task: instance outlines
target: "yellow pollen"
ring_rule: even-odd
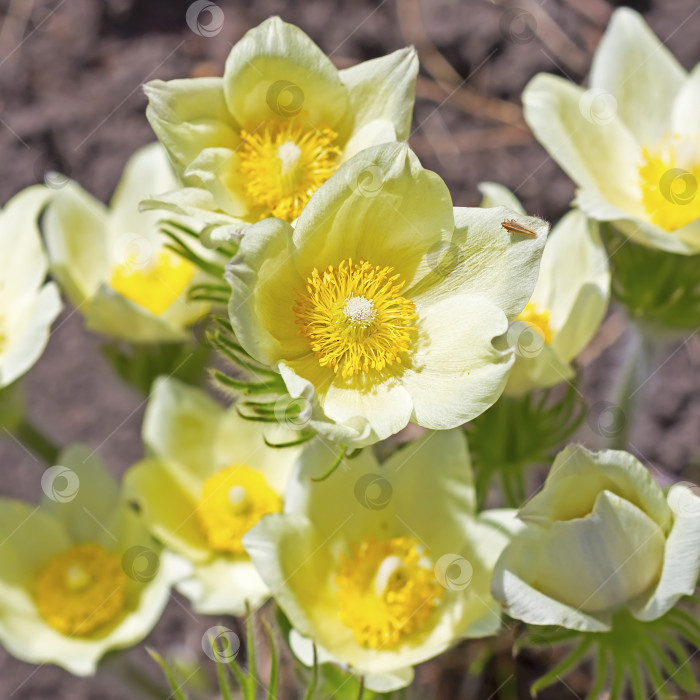
[[[152,258],[144,263],[128,257],[113,269],[110,286],[118,293],[155,315],[160,315],[167,311],[180,296],[185,292],[195,273],[194,265],[166,248],[161,248]]]
[[[329,128],[318,129],[294,119],[266,122],[253,132],[241,131],[242,142],[239,151],[238,173],[243,176],[243,188],[253,211],[253,218],[264,218],[272,216],[291,221],[297,218],[313,193],[330,177],[337,167],[336,161],[342,150],[336,146],[338,134]]]
[[[552,340],[552,332],[550,326],[550,314],[549,310],[539,310],[534,303],[529,302],[525,307],[516,320],[520,320],[527,324],[544,339],[545,343],[549,344]]]
[[[241,541],[244,534],[257,523],[260,518],[267,514],[282,511],[282,501],[279,495],[269,486],[261,473],[242,465],[236,465],[225,469],[206,480],[196,512],[196,516],[202,530],[212,548],[218,551],[239,555],[245,554]]]
[[[399,282],[399,274],[393,274],[393,267],[372,266],[369,262],[362,260],[356,265],[349,259],[341,262],[336,269],[332,264],[321,274],[315,268],[306,283],[306,294],[298,292],[298,299],[294,308],[300,334],[306,337],[321,366],[331,367],[345,378],[372,370],[381,370],[396,363],[401,364],[401,354],[408,352],[414,328],[411,324],[416,318],[414,303],[400,295],[405,282]]]
[[[639,169],[643,203],[652,222],[668,232],[672,232],[700,218],[700,139],[676,136],[672,138],[666,138],[653,148],[644,147],[642,154],[643,162]]]
[[[70,547],[49,560],[40,571],[37,578],[35,595],[37,608],[42,616],[51,627],[66,635],[87,635],[110,622],[124,609],[127,580],[118,558],[96,543],[84,543]]]
[[[439,603],[444,591],[435,577],[432,566],[415,538],[398,537],[387,540],[378,540],[371,536],[353,547],[352,556],[341,555],[338,574],[335,578],[340,620],[351,629],[357,642],[364,647],[373,649],[394,647],[412,633],[420,632],[433,608]]]

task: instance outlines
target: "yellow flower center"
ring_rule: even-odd
[[[282,499],[267,483],[263,475],[246,466],[236,465],[225,469],[206,480],[196,514],[200,526],[212,548],[218,551],[239,555],[246,554],[241,541],[244,534],[251,528],[266,514],[280,512],[282,508]]]
[[[313,193],[329,178],[336,168],[336,161],[341,151],[336,145],[338,134],[329,128],[318,129],[293,119],[266,122],[253,132],[241,131],[242,144],[239,149],[238,173],[243,176],[243,187],[247,198],[253,209],[253,215],[261,219],[271,215],[291,222],[297,218]]]
[[[642,153],[643,163],[639,169],[643,203],[652,222],[667,231],[672,232],[700,218],[700,139],[675,136],[664,140],[653,148],[644,148]]]
[[[129,255],[113,269],[110,285],[118,293],[155,315],[160,315],[167,311],[184,292],[194,276],[195,268],[193,264],[166,248],[162,248],[146,261],[139,260],[136,255]]]
[[[119,559],[96,543],[85,543],[72,546],[50,559],[41,570],[37,578],[35,595],[37,608],[42,616],[51,627],[66,635],[86,635],[110,622],[124,609],[127,580]]]
[[[407,352],[414,328],[411,324],[416,317],[415,304],[399,294],[405,282],[398,282],[399,274],[393,274],[393,267],[374,266],[363,260],[356,264],[350,259],[341,262],[336,269],[332,264],[321,274],[315,268],[306,283],[306,294],[299,293],[299,298],[294,308],[301,335],[306,337],[321,366],[329,366],[346,377],[370,370],[381,370],[395,363],[401,364],[401,354]]]
[[[398,537],[387,540],[377,540],[371,536],[353,547],[352,556],[341,555],[336,583],[340,618],[352,631],[356,640],[360,645],[372,649],[393,647],[412,633],[420,631],[431,611],[440,600],[444,591],[435,577],[431,563],[423,554],[417,540],[409,537]]]
[[[545,343],[549,344],[552,340],[552,332],[550,326],[550,314],[549,310],[538,309],[534,303],[529,302],[525,307],[516,320],[519,320],[527,324],[544,339]]]

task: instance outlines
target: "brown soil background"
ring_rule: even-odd
[[[603,0],[551,0],[518,3],[532,14],[525,17],[508,0],[399,0],[219,2],[225,18],[221,32],[210,38],[199,37],[186,26],[185,14],[190,2],[173,0],[1,0],[0,11],[0,199],[2,203],[24,186],[42,181],[47,170],[62,170],[104,201],[108,199],[131,152],[154,138],[144,116],[145,100],[139,85],[150,79],[220,74],[230,46],[247,30],[273,13],[299,25],[341,66],[381,55],[410,43],[417,44],[423,63],[411,143],[425,164],[445,177],[457,205],[478,205],[477,182],[493,179],[515,189],[528,210],[555,221],[567,210],[574,187],[539,145],[519,125],[519,95],[530,78],[542,70],[583,80],[593,51],[616,3]],[[83,440],[98,451],[117,475],[143,454],[139,436],[143,399],[119,382],[99,354],[99,339],[83,330],[80,316],[68,308],[56,323],[47,351],[25,380],[32,417],[60,445]],[[631,447],[651,468],[700,482],[700,340],[670,343],[651,382],[631,437]],[[510,665],[506,652],[499,674],[490,671],[485,680],[464,679],[463,665],[470,654],[464,646],[419,669],[416,698],[527,698],[535,658]],[[36,668],[13,659],[0,648],[0,698],[23,700],[53,698],[122,700],[139,696],[107,675],[79,680],[54,667]],[[700,7],[696,0],[658,0],[632,3],[688,70],[700,60]],[[610,388],[626,342],[623,316],[615,309],[584,358],[584,390],[591,403],[601,400]],[[165,654],[179,648],[199,657],[201,634],[220,619],[193,617],[182,600],[176,597],[147,643]],[[0,443],[1,495],[36,500],[43,466],[7,436]],[[585,676],[578,674],[542,697],[563,698],[584,696]],[[154,672],[142,644],[128,653],[133,663]],[[579,437],[592,447],[600,445],[599,429],[589,423]],[[463,78],[469,79],[447,99]]]

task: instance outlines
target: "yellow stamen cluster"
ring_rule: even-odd
[[[70,547],[49,560],[40,571],[36,581],[35,599],[38,610],[50,626],[66,635],[87,635],[112,621],[124,609],[127,580],[121,566],[120,559],[95,543],[84,543]]]
[[[414,303],[400,295],[405,282],[399,282],[399,274],[393,274],[393,267],[374,266],[363,260],[356,264],[348,259],[341,262],[336,269],[332,264],[321,274],[315,268],[306,283],[306,294],[300,293],[295,309],[300,334],[306,337],[321,366],[331,367],[345,378],[372,370],[381,370],[396,363],[401,364],[401,354],[408,352],[414,327],[411,325],[416,316]]]
[[[391,648],[413,633],[420,632],[433,608],[437,605],[444,591],[435,577],[431,564],[423,554],[418,540],[408,537],[398,537],[387,540],[378,540],[371,536],[353,547],[352,556],[341,555],[338,574],[335,580],[338,588],[337,597],[341,621],[351,629],[356,640],[361,645],[369,649]]]
[[[258,522],[263,515],[282,511],[282,499],[267,483],[262,474],[242,465],[235,465],[225,469],[206,480],[196,512],[197,519],[211,547],[217,551],[239,555],[246,554],[241,541],[244,534]]]
[[[166,248],[162,248],[145,262],[135,259],[127,258],[115,267],[112,273],[110,285],[119,294],[156,315],[162,314],[170,308],[177,299],[183,295],[194,275],[195,269],[191,263]]]
[[[676,136],[671,139],[665,139],[654,148],[644,148],[642,154],[643,162],[639,169],[643,204],[652,222],[667,231],[672,232],[700,218],[700,144],[695,140]]]
[[[337,167],[337,159],[341,152],[336,145],[338,134],[329,128],[317,128],[294,119],[265,122],[253,132],[241,131],[242,142],[238,154],[238,173],[243,176],[243,188],[254,215],[261,219],[271,215],[291,222],[297,218],[313,193],[330,177]]]
[[[519,320],[527,324],[544,339],[547,344],[551,343],[552,339],[552,331],[550,327],[550,311],[546,310],[538,309],[534,303],[529,302],[525,307],[516,320]]]

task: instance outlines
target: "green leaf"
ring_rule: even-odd
[[[167,680],[170,687],[173,692],[172,696],[177,700],[187,700],[187,696],[182,692],[181,688],[183,684],[178,684],[171,670],[164,660],[158,653],[148,647],[146,650],[149,654],[158,664],[161,668]]]

